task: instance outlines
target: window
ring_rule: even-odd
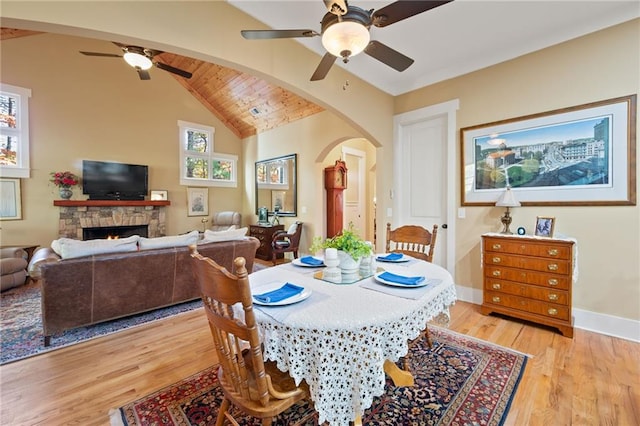
[[[22,88],[5,84],[0,84],[0,175],[4,177],[23,178],[30,178],[29,157],[29,99],[32,92],[28,89]]]
[[[181,165],[181,184],[196,186],[218,186],[237,187],[237,156],[214,152],[214,128],[187,122],[179,121],[180,135]]]

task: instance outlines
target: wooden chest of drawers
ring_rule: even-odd
[[[573,337],[571,292],[573,271],[573,241],[556,239],[544,239],[510,236],[482,235],[483,251],[483,304],[480,311],[486,315],[495,312],[558,328],[564,336]]]
[[[249,235],[256,238],[260,241],[260,246],[256,252],[256,258],[268,261],[272,260],[271,242],[274,233],[278,231],[284,231],[284,225],[267,226],[259,225],[250,225]],[[284,254],[278,254],[276,258],[282,258]]]

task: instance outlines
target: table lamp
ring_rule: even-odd
[[[498,200],[495,205],[499,207],[506,207],[506,211],[502,217],[501,221],[504,227],[501,233],[504,234],[514,234],[510,231],[509,227],[512,221],[512,217],[510,215],[510,207],[518,207],[522,205],[517,201],[514,196],[510,186],[507,186],[505,191]]]

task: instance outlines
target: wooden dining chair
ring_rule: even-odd
[[[274,267],[277,263],[277,255],[288,252],[292,252],[295,260],[298,258],[298,253],[300,240],[303,226],[302,222],[297,221],[291,225],[287,231],[278,231],[273,234],[271,245],[272,245],[272,259]]]
[[[412,225],[407,225],[401,226],[391,231],[391,224],[387,222],[386,237],[386,252],[402,253],[429,262],[433,262],[433,255],[436,243],[438,225],[435,223],[431,232],[422,226]]]
[[[391,224],[387,222],[386,252],[389,253],[393,252],[400,253],[432,263],[436,241],[438,225],[434,224],[432,232],[421,226],[413,225],[403,225],[391,231]],[[403,359],[403,369],[410,372],[410,357],[411,349],[421,340],[425,338],[429,348],[433,346],[430,338],[427,324],[417,338],[409,341],[409,352]]]
[[[262,425],[271,425],[274,417],[303,399],[310,399],[310,394],[304,381],[298,387],[288,373],[279,371],[274,362],[264,361],[254,311],[245,258],[239,257],[234,260],[236,275],[232,274],[212,260],[199,254],[196,245],[190,246],[194,274],[201,290],[204,307],[220,365],[217,372],[218,379],[224,395],[215,426],[223,426],[226,420],[235,425],[239,425],[229,410],[231,403],[244,413],[262,419]],[[233,308],[234,304],[241,304],[244,315],[235,315]]]

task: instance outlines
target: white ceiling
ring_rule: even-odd
[[[364,54],[354,56],[347,65],[336,59],[334,66],[342,66],[349,71],[391,95],[398,95],[431,84],[467,73],[636,18],[640,17],[640,0],[614,0],[596,1],[592,0],[538,1],[510,0],[456,0],[447,4],[383,28],[371,27],[371,40],[377,40],[414,59],[414,64],[401,73]],[[227,0],[231,4],[274,29],[310,29],[320,33],[320,21],[327,11],[322,0]],[[366,9],[379,9],[393,1],[352,0],[349,4]],[[320,37],[295,39],[320,55],[325,53]],[[281,40],[248,40],[247,43],[277,43]],[[308,72],[310,77],[318,64],[310,64]]]

